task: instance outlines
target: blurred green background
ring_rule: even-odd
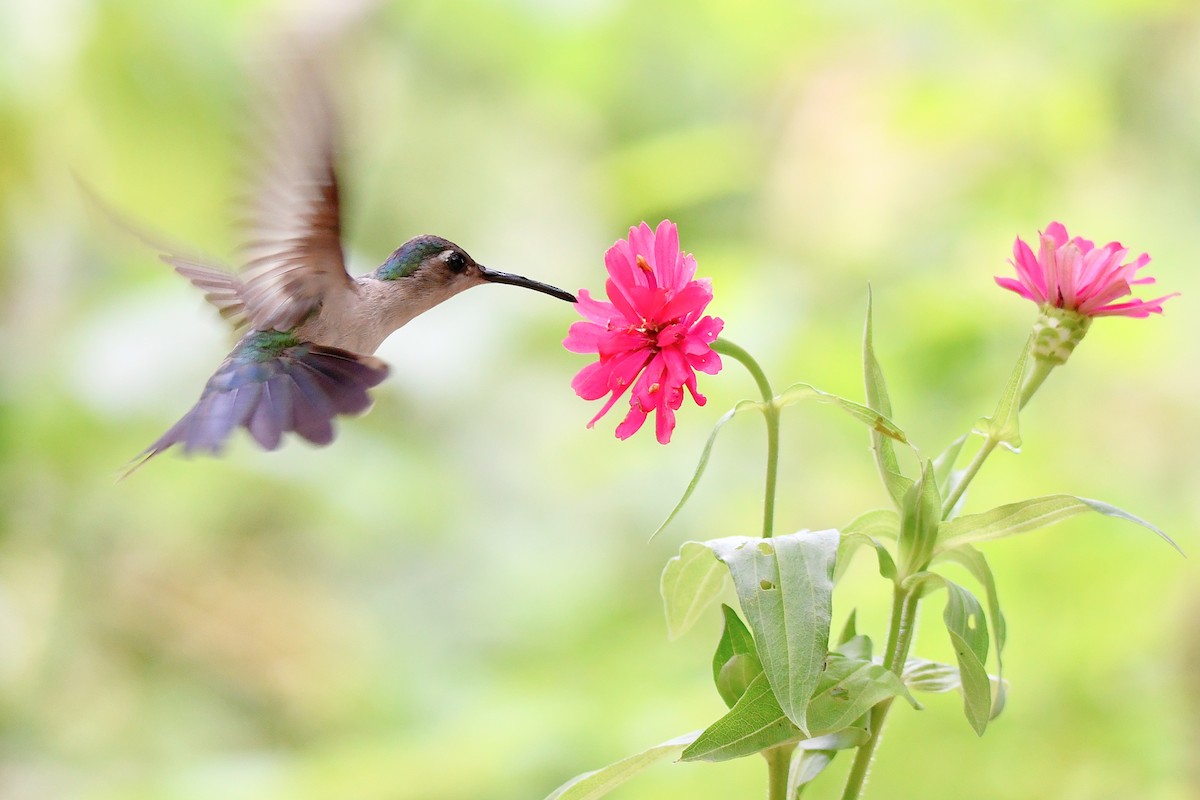
[[[1025,452],[995,455],[968,500],[971,510],[1058,490],[1104,499],[1157,522],[1194,555],[1186,561],[1137,527],[1090,516],[988,546],[1009,623],[1009,708],[981,740],[969,730],[956,695],[931,696],[923,713],[897,707],[873,774],[873,798],[1192,798],[1200,796],[1200,585],[1196,578],[1198,337],[1200,185],[1200,8],[1188,0],[960,3],[466,0],[394,4],[0,0],[0,583],[0,799],[540,798],[570,776],[708,723],[724,711],[708,673],[717,614],[680,641],[666,642],[657,591],[659,570],[683,540],[756,532],[760,511],[762,424],[747,416],[727,426],[696,500],[659,540],[645,540],[677,499],[715,418],[755,387],[737,364],[701,383],[710,405],[684,409],[671,446],[612,437],[618,413],[585,430],[595,409],[574,397],[568,381],[585,360],[560,349],[572,309],[527,292],[473,289],[399,331],[380,352],[394,367],[369,416],[343,422],[336,446],[258,453],[242,435],[222,461],[163,456],[122,484],[117,470],[188,408],[231,340],[195,291],[81,200],[72,171],[145,226],[224,258],[234,249],[228,200],[236,194],[250,80],[281,31],[327,43],[346,124],[342,177],[348,252],[356,273],[369,270],[409,235],[434,231],[459,242],[486,264],[566,286],[602,288],[602,252],[633,223],[671,218],[713,285],[727,336],[755,354],[779,387],[798,380],[861,399],[858,353],[867,282],[874,287],[878,352],[889,374],[897,420],[929,455],[989,411],[1034,318],[1034,306],[994,286],[1017,234],[1029,239],[1056,218],[1073,233],[1150,252],[1162,289],[1183,291],[1160,319],[1102,320],[1024,416]],[[779,529],[832,527],[884,503],[861,427],[826,406],[798,406],[785,417]],[[660,765],[613,795],[619,799],[755,797],[765,784],[758,758],[720,765]],[[882,637],[888,590],[862,559],[838,596],[837,621],[858,606],[861,628]],[[917,653],[948,657],[932,602]],[[836,797],[845,758],[810,793]]]

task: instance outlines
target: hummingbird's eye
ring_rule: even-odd
[[[463,254],[456,251],[451,251],[446,257],[446,263],[452,272],[459,273],[465,271],[467,264],[467,260]]]

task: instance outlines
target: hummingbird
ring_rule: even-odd
[[[282,102],[269,118],[245,222],[250,237],[237,273],[174,251],[159,256],[198,289],[243,335],[209,380],[192,408],[134,460],[133,470],[172,446],[180,445],[184,453],[219,454],[234,431],[241,426],[265,450],[275,450],[289,431],[319,446],[333,441],[335,416],[360,414],[372,404],[368,391],[386,378],[389,367],[373,354],[387,337],[419,315],[471,287],[491,283],[524,287],[574,304],[576,296],[549,284],[485,267],[454,242],[436,235],[418,235],[396,248],[375,271],[353,278],[347,271],[342,244],[333,105],[313,72],[297,70],[278,96]]]

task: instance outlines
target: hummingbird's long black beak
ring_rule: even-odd
[[[479,271],[485,281],[522,287],[544,293],[571,303],[576,303],[577,299],[574,295],[551,285],[513,274],[493,270],[479,265]]]

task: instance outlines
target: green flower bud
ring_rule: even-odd
[[[1078,343],[1084,338],[1094,318],[1078,312],[1043,303],[1038,319],[1033,326],[1033,342],[1031,352],[1036,360],[1058,366],[1065,364]]]

